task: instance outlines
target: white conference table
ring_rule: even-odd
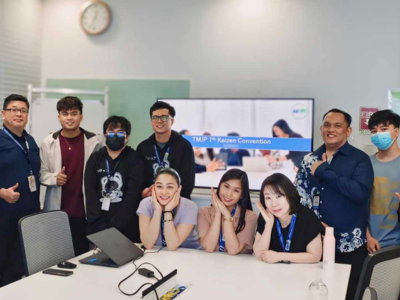
[[[146,262],[152,263],[165,275],[176,269],[178,270],[178,283],[192,283],[189,288],[176,298],[179,300],[214,299],[246,300],[251,299],[308,299],[308,286],[320,275],[322,280],[328,287],[328,299],[335,300],[345,299],[350,270],[350,265],[336,264],[334,270],[330,271],[322,270],[321,263],[308,265],[290,264],[269,264],[259,261],[253,255],[246,255],[230,256],[224,253],[207,253],[201,250],[181,249],[172,252],[163,249],[158,253],[150,253],[136,261],[136,265]],[[130,297],[123,295],[117,288],[119,282],[134,271],[134,265],[130,263],[117,269],[95,266],[84,265],[77,262],[80,258],[88,256],[88,253],[69,261],[79,264],[71,277],[63,277],[43,274],[40,272],[0,289],[0,299],[48,300],[85,299],[140,299],[141,291],[137,296]],[[136,273],[121,286],[125,292],[133,293],[144,282],[155,282]],[[142,266],[152,270],[151,266]]]

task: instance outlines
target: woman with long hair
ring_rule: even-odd
[[[252,211],[247,173],[238,169],[231,169],[224,174],[221,179],[216,192],[211,188],[211,198],[212,206],[208,207],[204,207],[199,210],[198,221],[198,227],[200,242],[206,252],[211,252],[217,251],[226,252],[231,255],[235,255],[241,253],[252,253],[252,247],[257,219],[257,215]]]

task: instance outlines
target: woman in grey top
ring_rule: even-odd
[[[137,211],[139,218],[140,237],[146,249],[151,249],[154,245],[167,247],[168,250],[175,250],[179,247],[197,249],[201,249],[198,239],[197,232],[193,229],[197,223],[198,206],[193,202],[180,196],[181,187],[179,174],[173,169],[169,168],[164,168],[159,171],[156,177],[155,182],[152,188],[152,196],[142,200]]]

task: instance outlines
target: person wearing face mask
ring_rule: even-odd
[[[199,210],[198,221],[198,230],[201,244],[205,251],[211,253],[215,251],[226,252],[231,255],[235,255],[241,253],[251,254],[254,238],[257,220],[257,216],[252,210],[249,188],[248,178],[246,173],[238,169],[231,169],[224,174],[220,181],[216,192],[211,188],[211,207],[203,207]]]
[[[300,204],[300,197],[293,183],[284,175],[280,173],[275,173],[264,180],[261,187],[260,196],[260,201],[256,203],[260,211],[255,242],[253,247],[256,257],[260,260],[269,263],[285,262],[298,263],[319,263],[322,253],[322,239],[321,235],[324,231],[324,228],[312,210]]]
[[[194,228],[197,223],[198,208],[196,204],[188,199],[181,197],[180,193],[182,189],[180,175],[173,169],[169,168],[165,168],[159,170],[156,176],[154,185],[152,188],[152,196],[142,200],[137,211],[139,218],[140,233],[142,242],[147,249],[152,249],[154,245],[166,247],[169,250],[175,250],[179,247],[185,248],[200,249],[201,247],[198,240],[198,235]]]
[[[366,153],[350,145],[347,140],[352,131],[351,124],[352,119],[349,114],[338,109],[332,109],[323,115],[323,122],[320,128],[324,144],[313,152],[305,156],[296,177],[295,184],[301,198],[301,204],[313,209],[323,226],[333,227],[336,241],[335,262],[352,265],[346,299],[354,298],[363,263],[368,253],[366,243],[366,232],[369,209],[368,201],[373,187],[373,170],[370,158]]]
[[[400,193],[400,150],[398,143],[400,120],[399,115],[390,110],[382,110],[373,114],[369,120],[368,125],[372,135],[371,138],[372,143],[378,148],[378,152],[370,157],[374,171],[374,186],[370,201],[370,212],[368,221],[367,240],[367,248],[370,253],[378,251],[383,247],[387,247],[400,244],[399,204]]]
[[[86,226],[85,199],[83,189],[83,179],[85,166],[92,152],[97,151],[100,147],[99,139],[97,135],[87,131],[80,127],[83,117],[82,111],[83,105],[79,98],[71,96],[67,96],[58,101],[57,105],[58,117],[62,129],[51,134],[45,138],[40,147],[41,167],[41,172],[40,180],[41,184],[47,187],[44,203],[44,211],[57,210],[62,210],[67,213],[69,220],[75,255],[81,255],[89,250],[89,245],[86,235]]]
[[[86,209],[87,213],[88,233],[95,233],[109,228],[114,227],[134,242],[140,242],[138,218],[135,213],[139,205],[143,183],[142,175],[143,173],[143,161],[137,152],[127,145],[128,140],[131,132],[131,124],[126,118],[118,116],[112,116],[106,120],[103,126],[103,132],[106,139],[106,146],[91,155],[87,163],[84,177],[85,181]]]

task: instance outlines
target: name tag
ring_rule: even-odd
[[[28,176],[28,178],[29,188],[31,192],[36,192],[37,190],[36,182],[35,177],[34,175],[32,175]]]
[[[314,210],[318,210],[319,209],[320,199],[320,195],[314,195],[313,198],[313,208]]]
[[[110,197],[105,197],[101,199],[102,201],[102,205],[101,209],[105,211],[109,211],[110,204],[111,200]]]

